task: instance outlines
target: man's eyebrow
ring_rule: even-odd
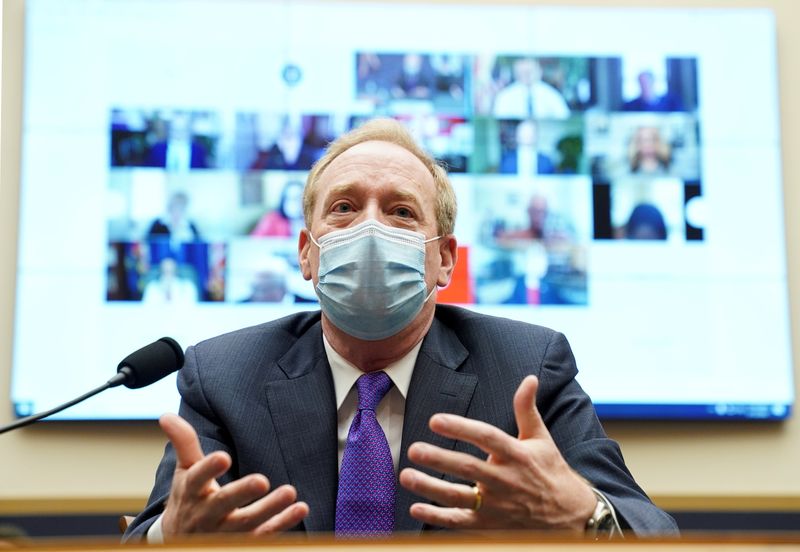
[[[350,182],[345,182],[347,183],[333,184],[331,185],[326,192],[325,196],[326,198],[330,196],[347,194],[356,188],[358,184]]]
[[[406,191],[400,190],[394,190],[392,194],[393,198],[395,197],[401,200],[413,203],[418,204],[420,203],[419,198],[414,194]]]
[[[332,197],[343,195],[346,195],[356,190],[361,185],[354,182],[344,182],[346,183],[333,184],[329,187],[325,195],[325,199]],[[390,192],[391,199],[397,199],[419,205],[421,203],[419,198],[414,194],[408,191],[395,189]]]

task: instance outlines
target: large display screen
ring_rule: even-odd
[[[300,199],[308,170],[331,140],[373,116],[393,117],[406,124],[421,143],[449,169],[460,207],[456,227],[460,261],[451,285],[439,293],[439,301],[551,327],[567,334],[577,358],[582,383],[605,418],[786,418],[793,401],[782,198],[774,20],[767,10],[669,10],[437,4],[175,0],[27,0],[18,278],[12,400],[19,417],[43,410],[105,382],[125,354],[166,334],[186,346],[218,334],[318,306],[313,286],[302,278],[297,264],[297,237],[303,226]],[[60,415],[69,419],[150,419],[178,406],[173,377],[143,391],[112,390]]]

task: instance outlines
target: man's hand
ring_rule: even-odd
[[[166,414],[158,421],[173,445],[177,459],[169,498],[161,519],[161,526],[165,540],[175,536],[193,533],[234,532],[245,532],[255,535],[271,534],[289,529],[305,518],[309,510],[307,503],[297,502],[296,489],[288,484],[269,493],[270,485],[265,475],[251,474],[223,486],[217,483],[216,478],[224,474],[231,467],[232,461],[229,455],[220,451],[204,456],[196,433],[190,424],[175,414]]]
[[[435,414],[430,421],[430,428],[438,434],[473,444],[489,454],[486,462],[468,454],[444,449],[418,441],[409,447],[408,457],[414,463],[470,481],[475,481],[480,495],[480,507],[475,511],[478,497],[471,486],[443,481],[412,468],[405,468],[400,475],[400,483],[409,490],[430,500],[436,504],[414,503],[409,510],[412,517],[431,525],[462,529],[553,529],[582,532],[596,505],[596,498],[588,483],[568,466],[552,439],[535,405],[538,379],[531,375],[522,381],[514,397],[514,412],[520,435],[516,438],[486,423],[448,414]]]

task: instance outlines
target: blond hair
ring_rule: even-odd
[[[303,197],[303,209],[306,224],[309,228],[315,204],[319,179],[326,168],[340,155],[352,147],[364,142],[373,141],[382,141],[397,145],[407,150],[420,160],[432,175],[436,187],[437,195],[435,210],[438,233],[443,236],[453,234],[457,209],[455,193],[445,169],[432,157],[419,146],[405,126],[393,119],[379,118],[371,120],[339,137],[329,144],[324,154],[312,167],[307,179]]]

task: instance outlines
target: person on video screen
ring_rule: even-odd
[[[209,167],[207,151],[205,147],[194,135],[192,126],[193,122],[191,115],[185,112],[176,112],[166,124],[166,135],[153,144],[148,153],[147,166],[164,168],[169,171],[180,172],[192,169],[204,169]]]
[[[641,71],[637,76],[637,81],[639,88],[639,95],[635,98],[625,103],[623,107],[624,111],[646,111],[659,112],[682,111],[683,107],[680,98],[668,93],[663,95],[658,93],[656,87],[656,81],[653,72],[649,70]]]
[[[288,237],[297,236],[300,230],[304,227],[302,201],[303,185],[302,181],[296,180],[289,180],[282,189],[278,207],[264,214],[249,235],[256,237]]]
[[[172,257],[165,257],[160,261],[157,275],[145,284],[141,302],[148,304],[193,304],[198,301],[199,295],[197,287],[193,281],[180,274],[178,262]]]
[[[667,227],[663,216],[660,210],[655,205],[648,203],[640,203],[635,206],[630,215],[628,220],[623,229],[623,238],[631,240],[667,240]]]
[[[512,240],[545,240],[548,236],[548,229],[547,224],[551,214],[547,198],[543,195],[539,194],[533,194],[530,198],[527,206],[526,213],[528,217],[528,223],[526,227],[518,230],[501,230],[497,232],[495,238],[501,242]]]
[[[310,168],[319,155],[319,149],[308,141],[306,132],[300,120],[295,117],[285,116],[282,121],[279,132],[272,142],[267,144],[256,152],[255,158],[249,166],[249,170],[291,170],[306,171]]]
[[[431,56],[430,62],[434,72],[434,88],[437,95],[448,95],[454,100],[462,100],[464,96],[464,62],[461,56],[450,54],[439,54]]]
[[[522,57],[513,61],[513,82],[498,91],[494,101],[493,113],[496,118],[511,119],[564,119],[570,116],[570,110],[562,94],[554,87],[542,79],[543,74],[541,66],[537,59],[526,57]]]
[[[555,173],[555,167],[551,159],[546,155],[538,150],[537,124],[532,120],[523,120],[517,124],[514,133],[513,147],[506,147],[502,149],[499,172],[506,174],[518,174],[528,176],[539,174],[551,174]]]
[[[606,436],[589,398],[576,381],[577,367],[565,336],[547,328],[436,304],[438,289],[449,284],[459,255],[455,235],[456,197],[446,171],[416,144],[401,122],[378,118],[336,139],[309,174],[304,193],[305,227],[297,240],[302,276],[314,283],[321,309],[297,314],[207,340],[189,348],[177,381],[181,396],[180,415],[162,416],[161,425],[169,439],[147,507],[128,528],[127,538],[169,539],[190,533],[237,531],[258,535],[290,530],[332,532],[341,537],[414,533],[433,528],[465,530],[547,530],[606,537],[625,529],[640,535],[676,534],[675,521],[652,503],[627,470],[618,445]]]
[[[169,197],[165,215],[158,218],[151,223],[146,234],[146,238],[151,241],[169,240],[171,246],[174,250],[182,243],[200,241],[200,233],[198,227],[188,216],[189,196],[184,192],[180,191],[174,193]]]
[[[628,155],[630,172],[636,174],[664,174],[669,171],[672,159],[670,145],[665,141],[659,128],[654,126],[640,126],[635,129],[629,144]]]
[[[288,289],[289,265],[286,259],[273,255],[267,255],[259,264],[253,274],[251,282],[251,294],[242,301],[248,303],[281,303],[291,299]]]
[[[427,57],[416,53],[407,53],[402,58],[401,70],[392,87],[391,92],[393,97],[397,99],[428,99],[432,96],[434,82],[433,79],[433,72],[427,60]]]

